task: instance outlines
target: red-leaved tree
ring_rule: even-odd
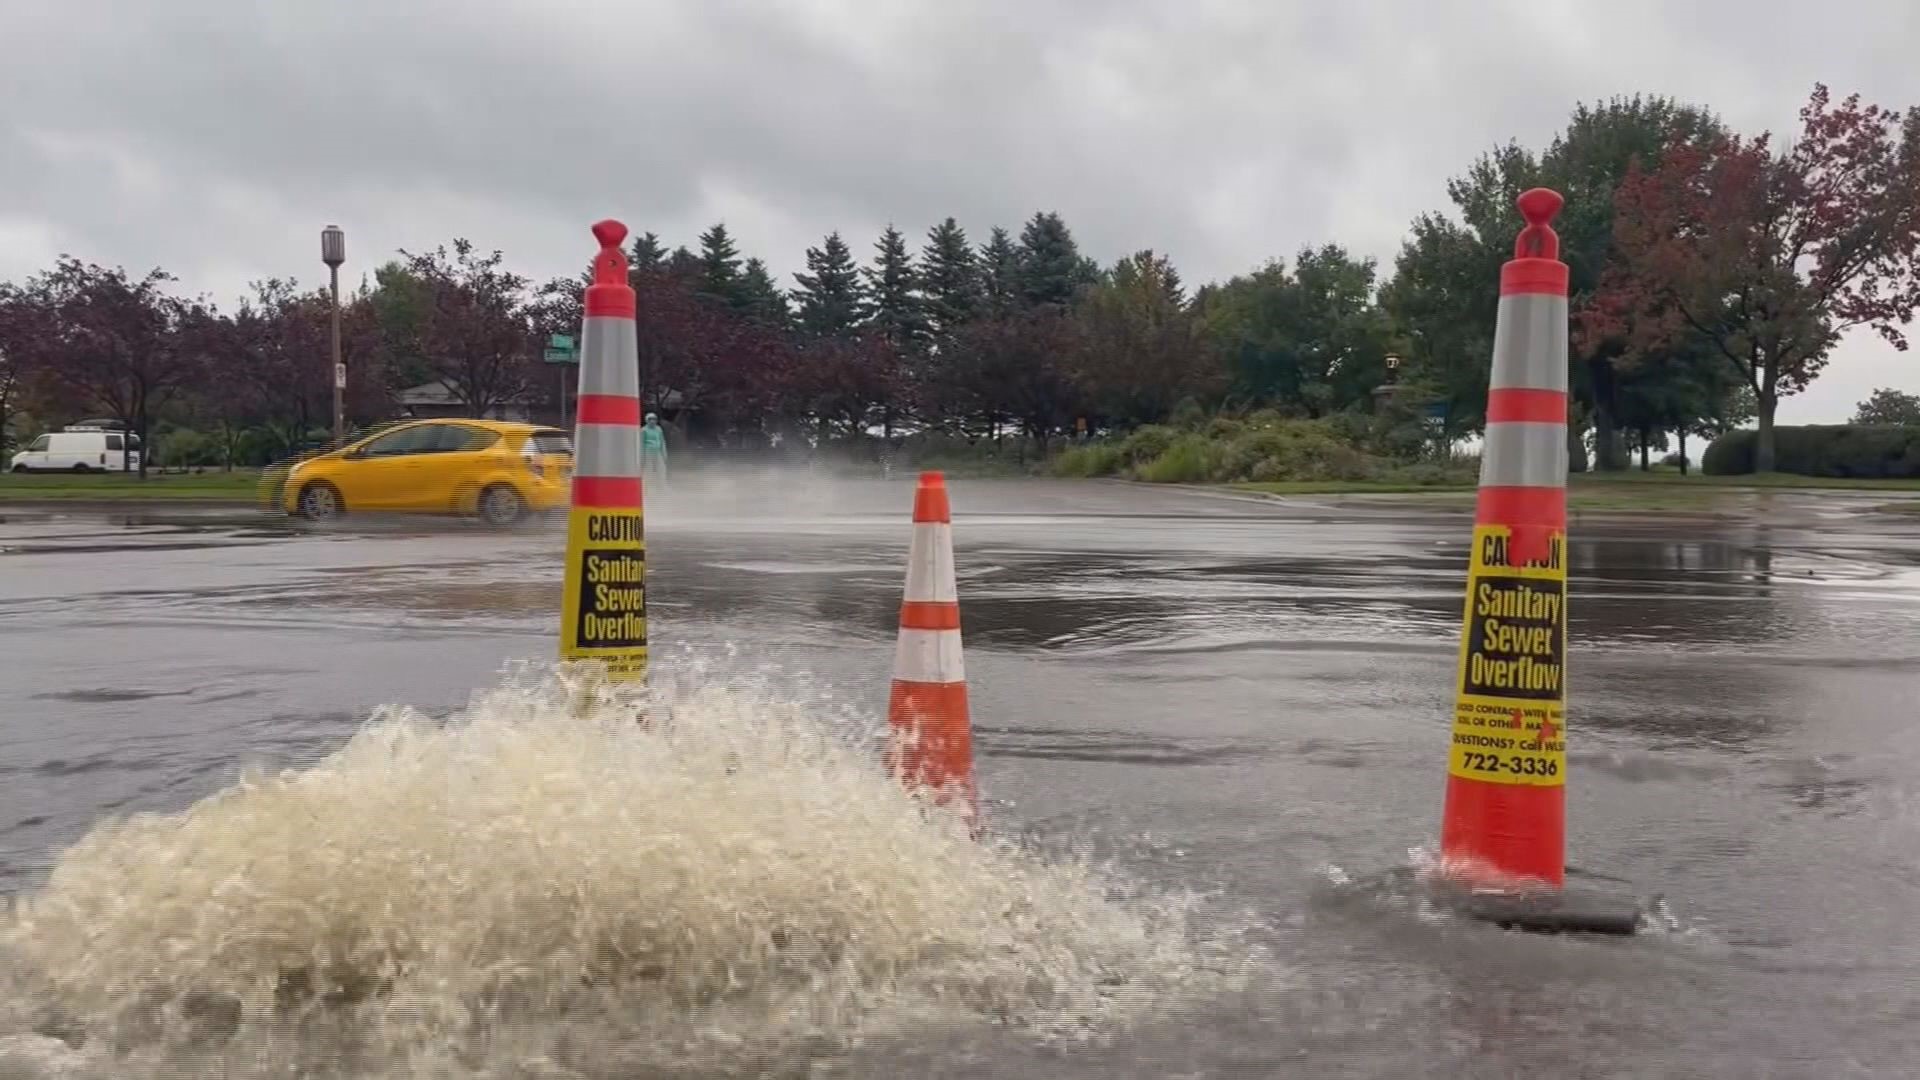
[[[63,256],[53,269],[27,282],[25,301],[39,309],[44,335],[26,345],[44,394],[70,413],[95,408],[113,417],[151,446],[150,425],[154,412],[195,382],[205,368],[206,332],[213,313],[202,304],[184,302],[164,291],[173,278],[157,268],[136,281],[120,268],[106,268]],[[150,455],[142,454],[139,470],[144,479]]]
[[[1609,304],[1624,320],[1639,322],[1633,336],[1652,340],[1684,331],[1699,336],[1750,385],[1759,413],[1754,467],[1767,472],[1774,467],[1774,417],[1780,398],[1802,389],[1818,375],[1839,335],[1852,327],[1871,326],[1899,350],[1908,344],[1901,330],[1920,303],[1920,108],[1898,113],[1849,97],[1835,105],[1825,86],[1817,86],[1801,113],[1802,137],[1777,153],[1767,133],[1748,140],[1734,135],[1705,145],[1675,143],[1655,171],[1632,170],[1616,193],[1616,234],[1626,266],[1607,283]]]

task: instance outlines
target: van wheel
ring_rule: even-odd
[[[298,516],[315,521],[329,520],[346,512],[344,502],[336,488],[322,480],[307,484],[300,492],[296,503]]]
[[[11,471],[17,474],[25,474],[31,471],[29,467],[23,463],[13,465]]]
[[[479,494],[478,507],[481,518],[489,525],[500,527],[511,525],[519,520],[522,515],[524,508],[521,498],[513,488],[504,484],[497,484],[488,487]]]

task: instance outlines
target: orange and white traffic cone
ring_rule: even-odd
[[[627,231],[621,222],[606,219],[591,226],[600,248],[592,263],[593,282],[585,291],[575,439],[575,456],[564,575],[560,652],[563,660],[596,660],[604,664],[608,679],[619,682],[644,682],[647,664],[644,519],[640,453],[641,433],[635,294],[627,280],[628,263],[621,246]]]
[[[1515,257],[1502,267],[1475,523],[1471,545],[1440,853],[1451,874],[1479,886],[1534,885],[1559,890],[1564,881],[1567,615],[1566,546],[1568,267],[1558,259],[1558,238],[1549,224],[1563,204],[1559,193],[1539,187],[1519,195],[1518,205],[1527,223],[1516,241]]]
[[[888,764],[909,788],[929,788],[942,804],[959,795],[968,818],[977,818],[977,795],[974,784],[969,709],[965,677],[948,491],[940,471],[922,472],[914,501],[912,541],[900,620],[889,713],[892,740]]]

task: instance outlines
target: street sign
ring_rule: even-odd
[[[347,366],[343,363],[338,363],[334,365],[334,385],[336,389],[344,390],[347,385]]]
[[[543,361],[550,364],[578,364],[578,354],[573,335],[553,334],[548,337],[546,348],[543,353]]]

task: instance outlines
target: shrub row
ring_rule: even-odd
[[[1920,477],[1920,427],[1897,425],[1812,425],[1775,427],[1775,472],[1829,478],[1891,478]],[[1737,430],[1720,436],[1711,443],[1703,456],[1702,469],[1709,475],[1745,475],[1754,472],[1756,430]]]
[[[1439,464],[1411,465],[1366,448],[1371,432],[1367,418],[1342,416],[1313,420],[1287,418],[1259,411],[1244,418],[1215,417],[1186,430],[1161,424],[1138,428],[1124,438],[1076,446],[1062,453],[1052,464],[1056,475],[1072,477],[1120,476],[1156,483],[1317,481],[1322,482],[1393,481],[1418,484],[1471,482],[1472,474],[1460,467]]]

